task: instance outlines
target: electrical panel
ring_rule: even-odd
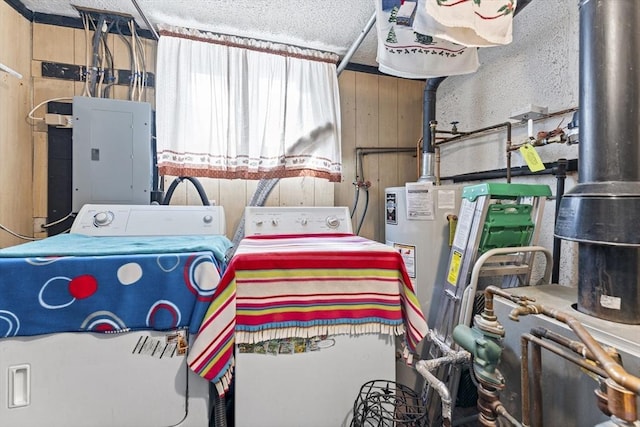
[[[152,116],[150,103],[90,97],[73,97],[72,195],[72,211],[77,213],[84,204],[150,204],[153,177],[152,130]]]

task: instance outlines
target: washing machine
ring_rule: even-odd
[[[348,268],[351,245],[359,245],[366,250],[369,258],[363,258],[368,267],[375,268],[377,252],[398,255],[391,247],[353,235],[348,207],[247,207],[245,211],[245,236],[229,265],[230,270],[235,267],[238,279],[235,366],[235,421],[237,426],[248,427],[349,426],[353,417],[353,407],[362,386],[371,380],[395,380],[395,349],[393,333],[382,333],[374,329],[369,333],[327,333],[327,328],[317,327],[314,333],[303,327],[297,333],[286,326],[304,324],[281,322],[279,332],[260,334],[260,307],[266,317],[280,309],[283,320],[299,304],[304,306],[308,298],[315,298],[327,288],[336,285],[336,294],[356,289],[360,279],[363,286],[367,286],[366,280],[361,277],[345,280],[340,268]],[[253,262],[276,266],[279,262],[290,263],[283,268],[264,269]],[[314,281],[323,285],[316,288],[318,294],[311,294],[304,289]],[[266,286],[252,286],[240,278],[247,275]],[[323,304],[335,304],[332,296],[323,294]]]
[[[224,250],[231,245],[225,235],[224,209],[219,206],[84,205],[78,213],[70,234],[55,236],[39,241],[0,250],[0,338],[0,378],[0,424],[15,427],[51,427],[208,426],[210,417],[209,383],[188,369],[186,358],[198,319],[206,309],[206,297],[215,287],[224,266]],[[207,251],[207,244],[220,245],[217,251]],[[92,304],[105,304],[104,309]]]

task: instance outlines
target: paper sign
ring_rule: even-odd
[[[410,220],[435,220],[434,209],[434,189],[432,183],[419,183],[406,183],[405,188],[406,188],[407,214],[407,218]]]

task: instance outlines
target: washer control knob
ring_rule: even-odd
[[[302,218],[300,222],[302,226],[306,226],[308,223],[308,219],[306,218]]]
[[[263,221],[261,220],[256,220],[255,223],[257,226],[261,226],[263,225]]]
[[[203,220],[205,224],[209,224],[213,222],[213,217],[210,215],[205,215],[203,218]]]
[[[271,221],[272,225],[274,226],[278,226],[279,222],[279,221],[277,218],[273,218]]]
[[[336,229],[335,228],[339,227],[340,223],[340,219],[335,216],[330,216],[326,218],[326,223],[328,227],[332,228]]]
[[[103,211],[95,214],[93,218],[93,222],[94,226],[99,227],[103,227],[109,225],[113,220],[113,213],[109,211]]]

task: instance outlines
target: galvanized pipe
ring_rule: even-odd
[[[144,13],[140,7],[137,1],[138,0],[132,0],[132,3],[140,15],[152,34],[155,39],[155,40],[159,40],[159,36],[157,32]]]
[[[340,76],[341,72],[345,69],[352,57],[362,42],[373,26],[376,20],[376,12],[374,12],[366,24],[364,28],[356,39],[352,44],[345,55],[341,61],[338,65],[337,70],[337,75]]]

